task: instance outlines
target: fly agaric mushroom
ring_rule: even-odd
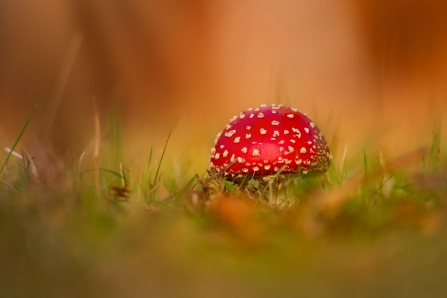
[[[303,174],[318,173],[323,173],[328,170],[332,156],[322,133],[308,117],[297,110],[279,105],[267,106],[263,105],[259,108],[251,109],[232,118],[224,130],[216,136],[215,147],[211,149],[210,166],[211,171],[222,173],[226,177],[241,177],[251,175],[255,176],[262,175],[272,175],[281,170],[281,173],[299,173]]]

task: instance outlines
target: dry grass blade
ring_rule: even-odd
[[[127,182],[127,180],[125,176],[125,171],[124,173],[125,168],[122,163],[120,163],[121,187],[114,186],[110,187],[114,194],[115,198],[122,200],[127,200],[130,196],[132,192],[132,188]]]
[[[35,182],[40,182],[39,177],[39,175],[37,169],[33,160],[33,159],[28,152],[24,149],[24,151],[28,157],[27,166],[27,170],[31,172],[33,179]]]
[[[94,122],[95,133],[94,138],[94,152],[93,159],[95,171],[95,184],[98,196],[100,195],[100,184],[99,163],[99,155],[101,142],[100,139],[100,118],[95,98],[93,98],[93,102]]]
[[[79,31],[75,31],[72,36],[69,46],[58,76],[50,103],[46,111],[44,122],[42,127],[41,134],[42,139],[47,139],[50,130],[60,106],[62,96],[67,84],[69,76],[73,67],[75,60],[81,46],[83,40],[83,36]]]
[[[82,152],[82,153],[79,159],[78,167],[77,176],[80,180],[81,177],[82,171],[82,164],[84,159],[84,155],[85,156],[89,154],[86,152]]]

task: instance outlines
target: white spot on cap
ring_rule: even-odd
[[[260,156],[260,153],[258,149],[254,149],[252,153],[252,156]]]
[[[228,152],[229,151],[225,150],[222,155],[223,157],[227,157],[228,153]]]
[[[232,116],[234,117],[230,119],[230,122],[235,120],[236,118],[237,120],[237,116]]]
[[[255,111],[259,111],[260,109],[259,108],[255,108]]]
[[[237,157],[237,159],[238,163],[242,163],[245,162],[245,159],[241,157]]]
[[[211,148],[211,154],[213,154],[217,151],[216,150],[213,146],[213,148]]]
[[[252,108],[248,108],[248,111],[252,111],[253,109]]]
[[[261,107],[266,107],[268,105],[264,104],[261,104]]]
[[[226,138],[227,137],[230,137],[236,133],[236,130],[232,130],[230,131],[225,133]]]
[[[295,128],[292,128],[292,131],[296,133],[300,133],[299,129]]]
[[[300,153],[303,154],[307,153],[307,149],[304,147],[303,146],[300,150]]]
[[[275,130],[273,136],[274,137],[281,135],[280,134],[278,130]]]
[[[266,130],[262,128],[260,130],[260,134],[266,134],[267,130]]]
[[[216,160],[220,158],[220,153],[216,153],[214,157]]]
[[[243,119],[245,116],[245,114],[240,114],[239,117],[241,119]]]
[[[264,114],[260,112],[257,117],[259,118],[263,118],[264,116]]]
[[[291,108],[292,111],[297,112],[298,112],[298,109],[294,108]]]
[[[251,137],[251,134],[246,134],[245,138],[248,139]]]
[[[264,168],[266,170],[268,170],[272,167],[269,165],[265,165]]]
[[[303,174],[307,174],[309,172],[307,170],[303,170]]]
[[[279,150],[281,153],[284,149],[284,147],[280,147]]]
[[[288,114],[287,117],[290,118],[294,118],[294,115],[292,114]]]
[[[235,159],[235,154],[232,154],[231,158],[229,159],[232,161],[236,160]]]
[[[292,146],[288,146],[289,152],[289,153],[294,152],[294,148]]]
[[[242,153],[247,153],[247,147],[244,147],[241,149]]]
[[[243,172],[247,173],[248,171],[248,169],[247,168],[243,168],[242,171]]]
[[[280,108],[280,106],[272,106],[272,110],[279,110]]]
[[[303,162],[301,161],[303,160],[299,159],[297,161],[296,159],[296,164],[299,165]]]
[[[306,142],[310,145],[312,144],[312,141],[310,141]]]
[[[275,120],[270,123],[275,126],[276,125],[277,127],[280,123],[281,122]]]
[[[253,171],[256,171],[254,172],[259,171],[259,167],[253,167]]]
[[[310,122],[309,124],[313,129],[315,126],[316,125],[312,122]]]
[[[270,111],[273,113],[271,114],[275,114],[278,113],[274,110]]]
[[[254,116],[254,114],[250,114],[249,118],[253,118]]]
[[[221,144],[220,149],[223,149],[224,147],[224,145],[222,145]]]
[[[274,137],[272,137],[271,140],[276,140],[276,138]]]
[[[217,142],[222,134],[220,131],[216,136],[216,138],[214,140],[214,144],[217,144]]]
[[[286,141],[282,140],[278,143],[280,144],[284,144],[285,142]]]
[[[284,130],[284,134],[288,134],[290,132],[288,130]]]
[[[231,125],[229,123],[227,126],[226,124],[226,129],[230,129],[231,127]]]
[[[251,129],[251,126],[246,126],[246,129],[249,130]]]
[[[294,139],[290,139],[290,142],[295,143],[296,141]]]
[[[236,137],[234,140],[234,143],[239,143],[240,141],[240,137]]]

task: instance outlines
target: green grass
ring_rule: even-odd
[[[290,176],[268,183],[261,180],[249,180],[243,185],[218,178],[202,180],[187,167],[182,167],[182,184],[176,179],[167,155],[183,148],[170,148],[170,134],[161,148],[151,147],[148,151],[147,164],[126,166],[126,149],[120,141],[119,129],[113,124],[105,129],[113,129],[112,139],[102,147],[99,162],[100,194],[96,189],[94,162],[86,155],[77,160],[65,160],[57,178],[47,175],[53,165],[39,164],[35,157],[39,180],[34,179],[18,158],[10,154],[3,160],[0,175],[0,297],[429,297],[445,297],[445,278],[447,274],[447,196],[446,165],[438,130],[433,133],[432,144],[425,144],[429,150],[419,150],[392,160],[386,160],[380,151],[359,150],[358,156],[346,156],[335,160],[326,176],[309,178]],[[15,149],[31,118],[32,113],[11,149]],[[192,159],[208,159],[191,152]]]

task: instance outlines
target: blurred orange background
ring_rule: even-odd
[[[96,1],[19,0],[0,3],[0,141],[10,140],[16,137],[34,105],[40,104],[27,135],[35,135],[61,153],[88,145],[94,135],[92,97],[96,98],[103,120],[113,108],[122,112],[126,141],[135,146],[147,143],[164,142],[169,131],[196,135],[207,147],[211,145],[215,134],[222,129],[232,116],[250,107],[281,102],[307,113],[326,134],[337,133],[340,145],[356,146],[370,137],[377,136],[387,149],[399,152],[431,140],[430,132],[434,124],[447,114],[447,17],[447,2],[432,0],[340,0],[318,1],[303,0],[209,1],[204,0]]]

